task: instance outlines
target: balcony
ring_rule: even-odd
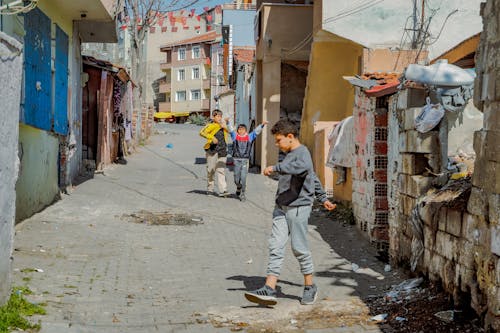
[[[172,63],[170,62],[164,62],[160,63],[160,69],[163,71],[167,71],[172,69]]]
[[[211,84],[210,79],[203,79],[202,86],[203,89],[206,90],[211,89]]]
[[[159,112],[170,112],[171,110],[171,103],[169,102],[162,102],[160,103],[159,104]]]
[[[171,83],[169,82],[164,82],[159,85],[159,92],[162,93],[170,93],[171,91]]]
[[[210,108],[210,99],[207,98],[202,100],[202,104],[201,109],[204,110],[209,110]]]

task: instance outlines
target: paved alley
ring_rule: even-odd
[[[324,217],[317,211],[310,227],[310,241],[316,268],[315,278],[320,290],[320,298],[314,306],[301,306],[302,280],[297,263],[289,248],[279,286],[279,304],[273,309],[257,307],[247,302],[243,296],[244,291],[263,284],[267,255],[267,239],[270,228],[276,182],[259,174],[250,173],[248,181],[248,200],[242,203],[234,198],[220,198],[203,194],[206,186],[203,141],[198,135],[199,127],[191,125],[161,124],[159,131],[146,146],[140,146],[137,152],[127,158],[128,165],[117,165],[75,187],[73,191],[48,208],[16,226],[14,261],[14,285],[27,285],[33,292],[29,300],[46,303],[47,315],[41,316],[42,333],[77,332],[225,332],[236,330],[260,331],[269,327],[284,331],[296,329],[301,319],[309,318],[306,332],[379,332],[378,328],[366,319],[372,316],[359,297],[383,291],[397,280],[397,273],[384,271],[384,264],[376,259],[374,250],[357,235],[355,228]],[[141,223],[141,215],[150,213],[179,214],[185,223],[166,225],[153,225]],[[227,176],[230,192],[235,193],[232,174],[229,170]],[[357,273],[353,273],[352,262],[362,267]]]

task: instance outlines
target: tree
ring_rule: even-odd
[[[128,25],[128,29],[131,39],[131,78],[138,87],[139,98],[134,99],[137,102],[141,102],[142,98],[144,76],[146,71],[144,66],[145,62],[140,60],[146,58],[146,50],[144,44],[145,38],[149,29],[155,25],[160,14],[171,11],[175,11],[187,8],[193,6],[201,0],[119,0],[117,4],[118,8],[117,13],[122,13],[122,18]],[[134,107],[140,107],[137,103]]]

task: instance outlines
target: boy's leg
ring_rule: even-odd
[[[308,222],[312,207],[310,206],[299,206],[297,207],[289,208],[287,211],[286,218],[290,232],[292,250],[300,265],[301,271],[303,275],[309,275],[313,273],[313,265],[311,253],[309,249],[307,236],[308,234]]]
[[[234,180],[237,190],[237,195],[239,195],[241,191],[241,179],[242,165],[243,167],[242,160],[240,159],[234,159]]]
[[[307,237],[308,231],[308,222],[312,208],[311,206],[299,206],[287,211],[287,220],[289,223],[292,250],[295,256],[298,260],[304,277],[304,289],[301,304],[306,305],[313,304],[316,300],[318,293],[317,287],[313,282],[313,265],[311,253],[309,249]]]
[[[285,216],[285,212],[276,206],[273,213],[273,223],[271,235],[269,239],[269,262],[267,271],[266,284],[262,287],[256,290],[250,291],[245,293],[246,300],[263,305],[274,305],[277,303],[276,298],[276,282],[277,282],[284,256],[284,250],[288,237],[288,228]]]
[[[206,154],[206,160],[207,180],[207,191],[209,192],[213,192],[215,183],[214,178],[217,160],[217,154],[214,155]]]
[[[246,189],[246,181],[248,172],[249,164],[249,159],[243,159],[242,161],[241,178],[240,182],[241,186],[241,192],[244,193],[245,193]]]
[[[219,194],[223,195],[227,194],[227,185],[225,177],[225,173],[226,163],[227,158],[225,157],[218,157],[216,164],[216,170],[215,170],[217,181],[217,185],[219,190]]]
[[[273,213],[273,221],[271,235],[268,241],[269,254],[269,258],[268,265],[266,273],[267,276],[271,275],[276,277],[280,276],[281,268],[284,258],[285,248],[289,235],[289,227],[287,223],[285,211],[278,207],[275,207]]]

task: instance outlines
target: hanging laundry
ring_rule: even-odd
[[[178,28],[176,27],[172,27],[172,31],[171,29],[172,32],[177,32],[178,30]]]
[[[161,30],[162,33],[164,33],[168,31],[168,28],[166,27],[162,27]]]
[[[183,10],[181,10],[180,13],[181,17],[183,15],[185,11]]]
[[[181,22],[183,26],[186,26],[187,24],[187,17],[181,17]]]
[[[158,23],[161,28],[163,26],[165,17],[162,15],[158,18]]]
[[[215,8],[215,12],[219,14],[222,13],[222,7],[221,5],[217,5]]]
[[[198,21],[199,23],[201,19],[201,16],[197,15],[199,16],[196,16],[196,18]]]
[[[191,9],[190,11],[190,15],[188,16],[193,17],[195,13],[195,9]]]
[[[207,22],[212,22],[212,15],[208,14],[209,15],[206,15]]]
[[[207,12],[209,11],[209,7],[203,7],[203,9],[206,13]]]
[[[121,27],[121,30],[126,30],[127,29],[127,25],[126,24],[122,24],[124,25],[121,25],[120,29]]]

